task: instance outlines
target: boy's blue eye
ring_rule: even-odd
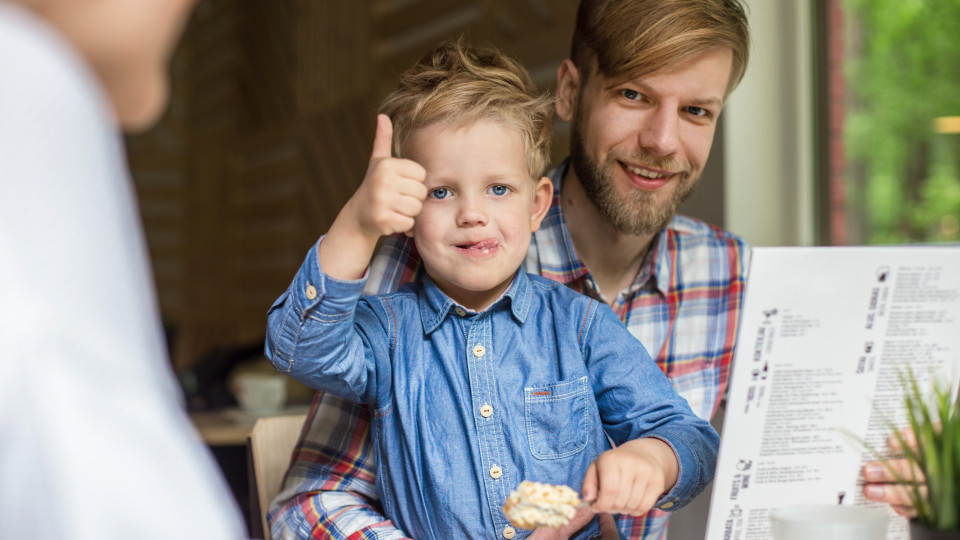
[[[635,90],[629,89],[625,89],[622,91],[622,95],[629,100],[636,100],[640,98],[640,93]]]
[[[429,196],[436,199],[443,199],[448,196],[449,192],[446,188],[437,188],[430,192]]]
[[[490,189],[493,194],[499,196],[505,195],[508,191],[507,187],[503,185],[493,185]]]

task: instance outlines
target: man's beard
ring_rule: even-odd
[[[637,235],[653,235],[663,229],[675,214],[680,205],[692,195],[699,178],[692,176],[690,165],[670,158],[658,158],[646,153],[631,155],[615,149],[610,152],[602,166],[587,152],[580,132],[581,120],[578,114],[571,125],[571,164],[588,198],[613,228],[622,233]],[[637,189],[622,196],[614,187],[614,167],[620,167],[618,161],[679,173],[678,183],[675,190],[665,202],[657,203],[656,194]]]

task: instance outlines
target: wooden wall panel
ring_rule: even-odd
[[[298,0],[296,4],[296,17],[286,32],[292,32],[296,55],[295,73],[298,111],[302,114],[317,115],[369,93],[371,86],[371,65],[369,61],[369,1],[332,1]]]
[[[246,0],[202,0],[194,14],[174,61],[174,103],[159,127],[129,141],[132,168],[137,185],[165,321],[176,327],[179,337],[173,351],[175,368],[190,366],[211,348],[262,341],[267,307],[285,289],[309,248],[328,227],[342,205],[352,194],[366,170],[379,102],[395,86],[397,76],[439,41],[465,33],[475,42],[492,42],[528,66],[538,85],[552,89],[557,66],[567,53],[577,0]],[[554,156],[566,154],[566,129],[557,126]]]

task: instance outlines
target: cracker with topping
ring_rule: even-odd
[[[523,481],[508,497],[503,507],[503,511],[512,524],[516,527],[530,529],[541,527],[555,528],[566,524],[574,516],[577,507],[581,502],[577,492],[565,485],[554,485],[530,481]]]

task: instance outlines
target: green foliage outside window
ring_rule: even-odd
[[[845,132],[848,212],[856,217],[850,227],[860,232],[851,238],[855,243],[883,244],[912,242],[960,242],[960,133],[937,133],[933,127],[936,117],[960,116],[960,0],[844,0],[847,56],[846,69],[848,99]]]

